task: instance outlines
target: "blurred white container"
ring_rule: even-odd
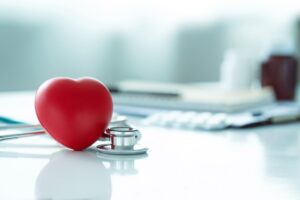
[[[246,90],[250,89],[252,84],[255,79],[254,60],[253,58],[236,50],[232,49],[230,49],[225,52],[223,61],[221,65],[221,72],[220,77],[221,85],[222,89],[226,90]]]

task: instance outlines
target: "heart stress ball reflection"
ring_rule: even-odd
[[[49,162],[41,171],[37,179],[36,184],[35,191],[37,199],[97,199],[106,200],[111,199],[111,178],[108,171],[94,153],[86,151],[84,152],[75,152],[66,150],[62,150],[52,155]]]

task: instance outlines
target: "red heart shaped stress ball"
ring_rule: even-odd
[[[104,84],[92,78],[84,78],[76,80],[68,78],[55,78],[47,81],[40,86],[36,94],[35,103],[35,108],[38,119],[45,130],[58,142],[67,147],[77,151],[85,149],[94,143],[98,138],[102,136],[110,121],[112,116],[113,104],[111,94]]]

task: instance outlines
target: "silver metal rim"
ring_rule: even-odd
[[[136,129],[131,127],[125,126],[115,126],[117,127],[108,128],[105,132],[105,134],[116,137],[131,137],[136,135],[139,131]]]
[[[128,156],[116,155],[102,153],[98,151],[97,153],[97,157],[98,157],[106,161],[134,161],[146,158],[148,157],[148,154],[144,153],[145,154],[136,154]]]
[[[134,148],[135,149],[126,150],[128,149],[112,149],[112,148],[111,144],[101,144],[103,145],[99,145],[96,147],[98,151],[105,154],[116,155],[135,155],[147,153],[148,149],[148,148],[143,147],[139,145],[135,145]]]

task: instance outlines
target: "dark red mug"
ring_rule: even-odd
[[[284,55],[272,55],[268,60],[262,63],[261,74],[261,83],[263,87],[269,86],[273,88],[277,101],[294,100],[295,98],[297,84],[298,64],[296,58],[292,56]]]

